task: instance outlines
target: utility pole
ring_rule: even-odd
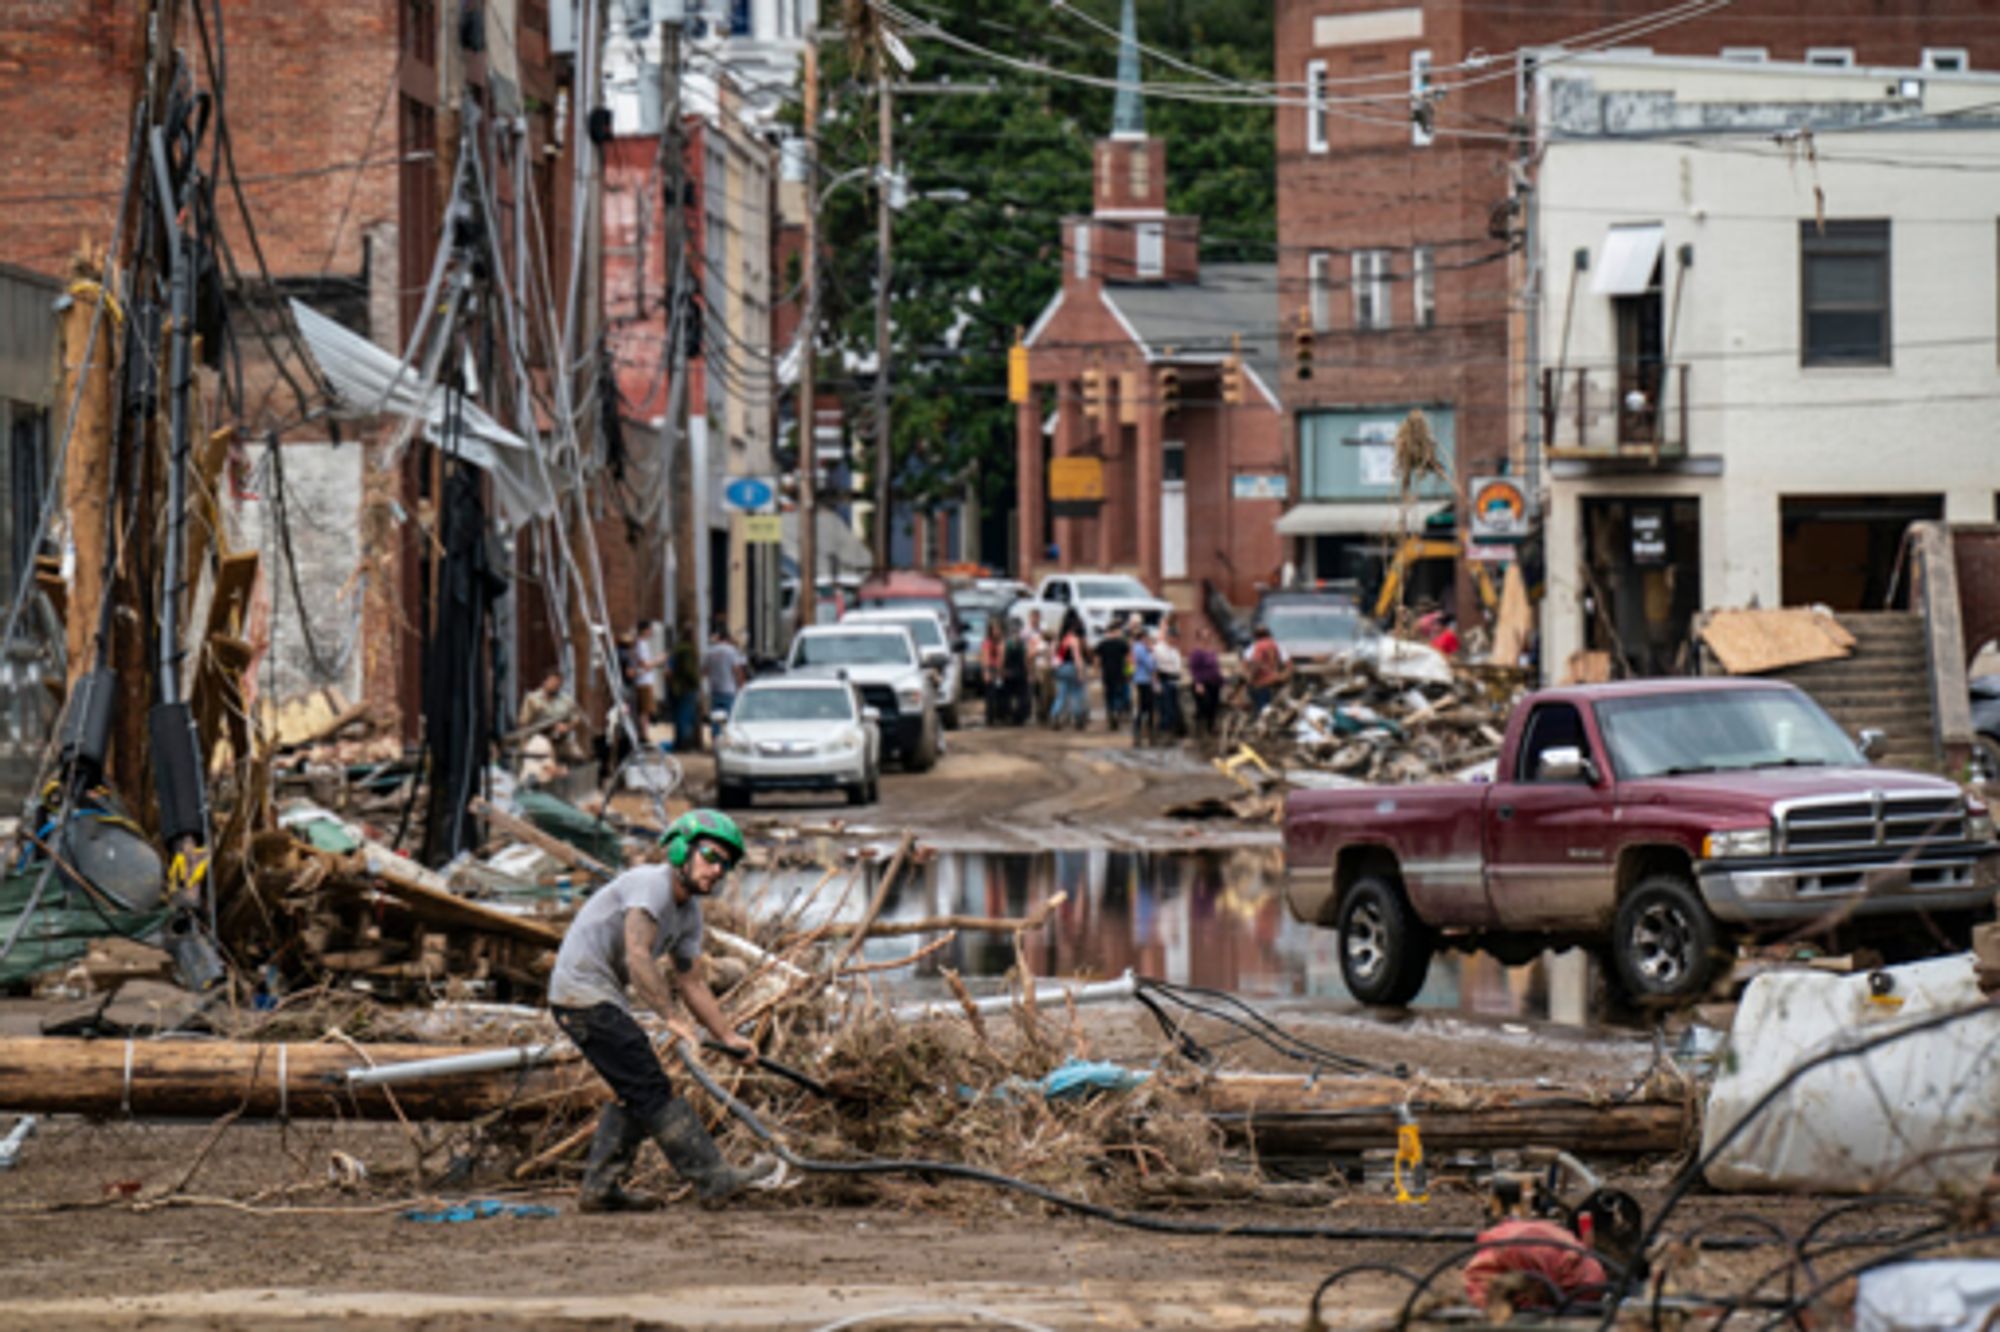
[[[800,585],[795,607],[795,630],[813,625],[817,614],[817,525],[816,350],[818,277],[818,240],[817,127],[819,91],[817,33],[809,30],[803,55],[803,142],[805,161],[803,275],[799,338],[801,353],[796,407],[799,577]]]
[[[681,135],[681,24],[669,21],[661,24],[661,146],[665,197],[663,215],[664,252],[668,278],[667,329],[672,342],[667,357],[672,379],[669,397],[670,435],[674,442],[669,475],[674,572],[673,605],[676,642],[691,642],[698,654],[702,645],[697,578],[697,522],[704,506],[694,492],[694,472],[687,416],[689,396],[686,319],[700,317],[684,288],[689,270],[685,260],[685,153]]]
[[[878,116],[879,176],[877,182],[878,283],[875,324],[877,357],[875,388],[876,471],[875,479],[876,509],[873,533],[873,555],[877,573],[887,572],[890,562],[891,474],[890,375],[891,371],[890,294],[892,273],[890,192],[893,175],[892,95],[887,66],[887,34],[879,31],[874,46],[875,71],[878,82]]]

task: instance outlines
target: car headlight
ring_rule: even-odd
[[[920,710],[924,701],[924,691],[917,687],[906,687],[898,690],[897,695],[900,706],[905,709],[912,710]]]
[[[746,737],[732,730],[724,730],[719,744],[723,752],[734,754],[749,754],[753,752],[753,745]]]
[[[1768,856],[1772,853],[1772,832],[1767,826],[1758,828],[1719,830],[1711,833],[1704,839],[1703,850],[1704,859],[1713,859]]]
[[[1991,810],[1981,804],[1968,802],[1965,834],[1968,840],[1977,841],[1995,841],[1996,833],[1995,821]]]
[[[860,749],[863,743],[863,737],[858,728],[841,732],[821,745],[822,751],[831,754],[842,754],[855,752]]]

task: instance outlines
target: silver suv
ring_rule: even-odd
[[[711,714],[717,729],[716,758],[717,805],[727,809],[749,804],[759,790],[842,790],[851,804],[860,805],[877,800],[879,749],[876,709],[866,705],[853,681],[807,676],[767,677],[750,682],[737,696],[731,711]]]
[[[872,608],[846,611],[840,618],[839,624],[882,624],[901,625],[909,629],[916,643],[925,668],[933,675],[941,721],[947,731],[960,726],[963,685],[963,664],[950,641],[946,624],[939,615],[928,609],[901,610],[889,608]]]
[[[841,624],[809,626],[795,635],[786,664],[788,674],[843,675],[859,688],[864,703],[878,712],[883,752],[896,756],[906,770],[923,771],[935,766],[941,747],[937,692],[910,630],[901,624]]]

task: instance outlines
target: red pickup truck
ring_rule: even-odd
[[[1857,745],[1803,691],[1775,681],[1672,679],[1545,690],[1523,699],[1510,718],[1492,782],[1293,791],[1284,821],[1288,909],[1303,922],[1339,929],[1343,979],[1363,1003],[1405,1004],[1417,994],[1439,947],[1487,951],[1514,965],[1549,947],[1583,946],[1600,952],[1620,988],[1633,999],[1682,999],[1699,995],[1742,934],[1842,926],[1856,917],[1871,936],[1924,917],[1957,936],[1991,904],[2000,868],[1992,815],[1957,785],[1933,776],[1869,767],[1870,732]]]

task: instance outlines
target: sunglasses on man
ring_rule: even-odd
[[[726,869],[733,868],[734,858],[727,850],[711,843],[704,842],[697,845],[696,850],[708,863],[720,865]]]

